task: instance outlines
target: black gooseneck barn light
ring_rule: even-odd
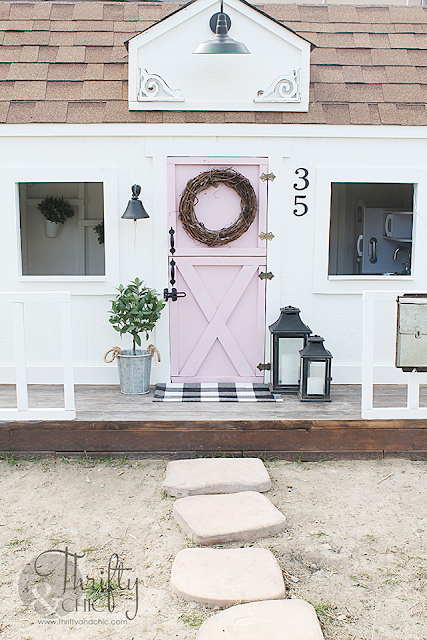
[[[124,219],[131,219],[135,220],[139,219],[150,218],[139,198],[141,191],[141,185],[133,185],[131,189],[132,191],[132,197],[128,204],[126,209],[122,217]]]
[[[221,6],[220,13],[215,14],[211,17],[210,24],[211,30],[215,32],[215,37],[211,40],[199,44],[195,51],[192,53],[197,54],[249,54],[250,52],[244,44],[236,41],[229,37],[228,33],[231,23],[229,16],[223,12],[223,0],[221,0]]]

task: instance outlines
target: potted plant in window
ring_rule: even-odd
[[[121,392],[125,394],[144,394],[149,392],[151,361],[155,351],[160,362],[159,353],[152,344],[145,350],[137,350],[136,345],[141,346],[141,339],[140,334],[144,333],[147,340],[157,321],[165,304],[156,291],[145,286],[144,282],[137,278],[125,288],[122,284],[118,288],[119,293],[113,301],[109,321],[122,337],[126,333],[131,334],[133,339],[133,348],[129,350],[121,350],[117,347],[111,350],[114,354],[111,360],[106,359],[109,352],[103,357],[106,362],[110,362],[117,356]]]
[[[47,237],[54,238],[58,235],[60,224],[64,224],[68,218],[72,218],[74,215],[74,211],[69,202],[62,197],[57,198],[48,196],[40,203],[36,206],[45,218],[45,231]]]

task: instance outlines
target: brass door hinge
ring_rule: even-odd
[[[266,279],[271,280],[274,276],[275,275],[271,272],[265,273],[267,272],[261,272],[258,276],[261,280],[265,280]]]
[[[275,237],[273,233],[271,232],[265,233],[267,232],[261,232],[258,237],[259,237],[260,240],[270,240],[270,241]]]
[[[263,181],[273,181],[276,177],[274,173],[273,172],[266,174],[264,173],[260,175],[260,180]]]
[[[260,371],[267,370],[271,370],[271,363],[260,363],[257,365],[257,369]]]

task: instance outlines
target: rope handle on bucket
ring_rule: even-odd
[[[159,363],[161,360],[160,353],[158,349],[152,344],[150,344],[147,348],[147,349],[150,354],[150,355],[152,359],[155,353],[156,353],[158,361]]]
[[[121,348],[115,346],[106,353],[103,358],[105,363],[109,363],[113,362],[115,358],[119,356],[121,352]],[[156,354],[159,362],[161,361],[160,353],[158,349],[151,343],[147,348],[151,358]],[[112,354],[111,359],[107,359],[107,357],[111,352]]]
[[[104,362],[109,363],[113,362],[116,357],[121,354],[121,348],[115,346],[106,353],[103,358],[104,360]],[[107,357],[111,352],[112,354],[112,355],[111,359],[107,359]]]

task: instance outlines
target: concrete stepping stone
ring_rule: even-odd
[[[271,552],[261,548],[215,549],[192,548],[182,550],[178,553],[173,564],[171,576],[171,586],[173,591],[187,600],[211,605],[227,606],[241,602],[249,602],[261,600],[279,599],[285,597],[285,587],[282,574],[279,565]]]
[[[211,617],[204,622],[197,633],[196,640],[325,640],[322,632],[313,606],[306,601],[295,599],[266,601],[234,606]]]
[[[244,491],[268,491],[271,487],[271,481],[268,473],[262,461],[257,458],[203,458],[197,459],[170,461],[167,466],[166,478],[162,486],[169,496],[180,497],[202,494],[234,493]]]
[[[270,501],[269,499],[260,493],[251,491],[219,495],[199,495],[177,499],[173,507],[173,516],[194,544],[204,545],[237,541],[250,541],[279,533],[285,526],[286,518]]]

